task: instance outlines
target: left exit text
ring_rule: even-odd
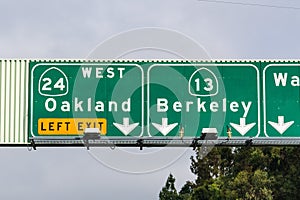
[[[38,133],[41,135],[74,135],[83,134],[84,130],[87,128],[97,128],[99,129],[101,134],[106,134],[107,124],[106,119],[104,118],[40,118],[38,121]]]

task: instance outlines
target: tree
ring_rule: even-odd
[[[272,182],[274,199],[300,199],[300,195],[298,191],[300,187],[300,168],[299,170],[300,162],[300,147],[299,146],[295,147],[274,147],[270,152],[270,157],[272,158],[270,161],[269,172],[274,178]]]
[[[190,181],[187,181],[183,187],[181,189],[179,193],[180,200],[189,200],[191,197],[191,195],[195,186],[195,184]]]
[[[253,173],[250,171],[244,170],[238,173],[238,175],[232,180],[228,182],[227,183],[228,187],[225,189],[232,192],[231,194],[231,198],[245,200],[269,200],[273,199],[272,194],[271,181],[269,178],[268,173],[259,169]]]
[[[178,196],[177,191],[175,187],[175,179],[172,174],[170,174],[167,180],[165,185],[162,189],[162,190],[159,194],[159,199],[162,200],[178,200],[179,198],[179,194]]]
[[[191,156],[191,166],[190,168],[192,172],[193,173],[197,176],[196,183],[198,185],[215,182],[213,180],[221,176],[228,175],[230,171],[231,167],[233,163],[233,154],[231,149],[229,148],[228,148],[199,147],[196,151],[196,157]],[[208,149],[211,148],[213,149]]]
[[[269,200],[273,199],[276,200],[287,199],[292,200],[300,199],[300,194],[298,191],[300,187],[300,146],[295,147],[235,147],[231,148],[227,147],[214,147],[212,150],[207,147],[201,147],[196,150],[196,155],[191,157],[191,171],[197,176],[195,182],[187,181],[178,194],[174,186],[175,178],[171,176],[168,184],[164,187],[165,194],[169,194],[168,199],[190,200],[194,199],[211,200],[215,199],[234,200],[243,200],[241,199],[254,200],[262,199]]]
[[[191,199],[219,199],[223,197],[222,190],[222,182],[221,178],[227,175],[229,175],[231,167],[233,163],[233,153],[231,148],[227,148],[199,147],[196,151],[196,157],[191,156],[191,171],[197,176],[196,181],[193,192],[191,194]]]

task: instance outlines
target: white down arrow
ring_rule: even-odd
[[[292,121],[284,123],[284,116],[278,116],[278,123],[272,122],[273,121],[268,121],[269,124],[281,134],[282,134],[295,122],[293,121]]]
[[[165,136],[173,129],[179,124],[177,123],[175,123],[168,125],[168,118],[162,118],[162,124],[152,123],[155,128],[159,131]]]
[[[244,118],[240,118],[240,124],[238,124],[230,123],[231,126],[235,129],[243,136],[253,127],[254,127],[256,123],[254,123],[246,124],[246,119]]]
[[[126,136],[132,132],[139,124],[140,123],[137,123],[129,124],[129,118],[123,118],[123,124],[113,123],[113,125],[117,128]]]

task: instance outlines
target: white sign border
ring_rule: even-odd
[[[41,63],[44,61],[33,66],[30,72],[30,115],[30,133],[31,137],[36,138],[48,138],[51,136],[35,136],[33,133],[33,74],[35,69],[40,66],[54,65],[59,66],[77,65],[81,66],[85,65],[94,66],[108,66],[106,65],[113,66],[133,66],[138,67],[141,71],[142,75],[141,80],[141,86],[142,92],[141,97],[142,95],[141,108],[141,131],[140,136],[142,136],[144,131],[144,104],[143,106],[144,98],[144,71],[142,67],[138,64],[134,63],[111,63],[109,62],[105,63],[90,62],[89,64],[89,61],[85,62],[86,61],[75,62],[72,60],[68,60],[65,62],[70,62],[72,63],[55,62],[51,63],[47,62],[48,63]],[[58,137],[67,138],[74,138],[74,136],[52,136],[50,137],[60,138]],[[113,137],[115,136],[110,136]]]
[[[266,110],[266,72],[268,68],[273,66],[278,67],[286,67],[293,66],[300,67],[300,64],[290,64],[284,63],[280,64],[276,63],[277,64],[270,64],[266,65],[266,66],[263,70],[263,110],[264,126],[264,131],[265,137],[270,138],[268,137],[273,138],[275,137],[270,137],[267,133],[267,127]],[[277,136],[281,138],[283,137]],[[297,138],[296,136],[295,138]]]
[[[257,66],[256,66],[252,64],[227,64],[229,63],[224,64],[220,63],[210,64],[196,64],[198,63],[192,64],[183,64],[185,63],[179,64],[175,64],[169,63],[171,64],[154,64],[149,67],[147,71],[147,132],[149,137],[152,137],[150,133],[150,73],[151,69],[158,66],[169,67],[178,67],[185,66],[204,67],[210,67],[229,66],[237,66],[237,67],[241,66],[248,67],[252,67],[256,70],[257,74],[256,78],[257,80],[257,102],[258,106],[257,110],[258,114],[257,122],[258,128],[258,132],[256,136],[254,137],[258,137],[260,134],[261,126],[260,128],[261,122],[261,117],[260,119],[261,114],[260,103],[261,105],[260,98],[260,72]]]

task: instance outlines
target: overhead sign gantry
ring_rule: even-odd
[[[28,99],[28,133],[23,144],[34,140],[40,144],[52,145],[59,141],[59,144],[68,145],[81,144],[86,129],[98,129],[101,137],[99,141],[95,141],[95,145],[104,146],[108,144],[128,146],[159,146],[163,145],[176,146],[189,146],[201,139],[214,145],[239,145],[249,141],[254,145],[298,145],[300,137],[300,95],[300,65],[298,61],[200,61],[178,60],[28,60],[15,60],[11,61],[1,60],[1,94],[8,94],[6,79],[7,71],[17,71],[21,65],[27,73],[17,73],[16,78],[9,74],[12,79],[9,85],[24,87],[28,90],[22,92]],[[5,114],[1,114],[1,132],[14,125],[12,120],[8,125],[5,120]],[[7,111],[12,110],[5,106],[11,98],[1,98],[2,110]],[[17,76],[25,83],[14,83]],[[213,138],[205,137],[214,134]],[[14,119],[11,113],[9,119]],[[10,103],[10,107],[15,106]]]

